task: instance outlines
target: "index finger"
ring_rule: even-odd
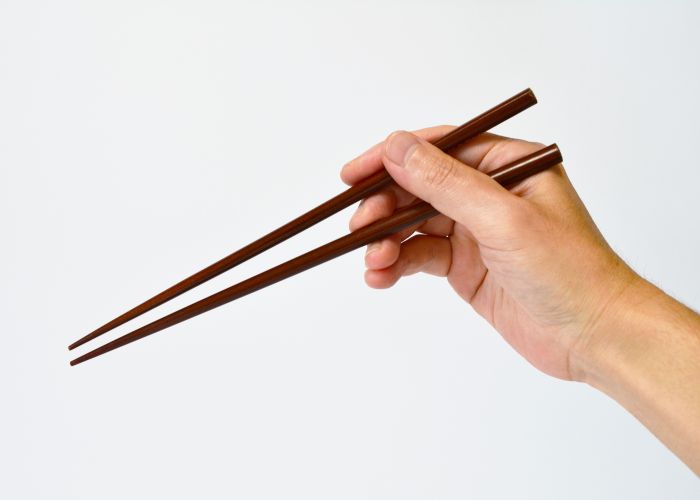
[[[543,145],[506,137],[490,133],[483,133],[449,150],[449,154],[463,163],[486,173],[490,172],[501,165],[518,157],[532,152]],[[352,185],[383,168],[382,157],[386,140],[384,140],[349,162],[342,167],[340,175],[343,182]],[[418,130],[412,133],[430,142],[433,142],[457,127],[449,125],[442,125]]]

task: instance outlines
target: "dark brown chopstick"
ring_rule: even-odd
[[[437,211],[426,202],[417,202],[401,210],[389,217],[385,218],[270,269],[172,313],[112,341],[71,361],[70,365],[75,365],[135,341],[203,313],[273,284],[394,233],[437,215]],[[503,186],[508,187],[526,178],[562,162],[561,154],[557,146],[553,144],[493,171],[489,175]]]
[[[393,181],[386,171],[381,170],[320,205],[275,230],[174,285],[119,316],[68,346],[71,350],[131,320],[242,263],[291,237],[387,186]],[[434,142],[435,146],[443,150],[449,149],[492,128],[533,105],[537,102],[535,95],[530,89],[526,89],[471,120]]]

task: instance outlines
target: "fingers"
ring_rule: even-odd
[[[425,234],[440,236],[448,236],[452,234],[454,227],[454,221],[448,217],[442,214],[428,220],[417,228],[418,231]]]
[[[390,266],[394,264],[398,258],[402,242],[411,236],[418,229],[418,225],[414,225],[388,237],[368,245],[365,257],[365,264],[368,269],[382,269]]]
[[[411,238],[400,246],[400,251],[393,263],[385,268],[377,269],[368,269],[365,273],[365,280],[370,287],[377,288],[387,288],[392,286],[402,277],[420,272],[424,272],[438,276],[446,276],[450,269],[452,255],[450,243],[448,238],[435,236],[419,235]]]
[[[371,223],[381,218],[386,217],[392,214],[397,204],[397,199],[394,190],[384,190],[363,200],[358,207],[350,219],[349,224],[350,231],[354,231]]]
[[[446,154],[416,135],[406,132],[396,132],[387,139],[382,160],[388,172],[398,184],[409,192],[433,205],[437,210],[467,227],[477,240],[483,241],[481,237],[493,232],[495,220],[502,229],[518,214],[523,213],[521,200],[510,193],[486,175],[466,165]]]
[[[369,269],[381,269],[390,266],[395,263],[399,256],[403,235],[393,235],[389,237],[369,244],[366,251],[365,258],[365,266]]]
[[[391,215],[399,202],[403,202],[397,194],[395,189],[384,190],[364,200],[350,219],[349,227],[352,232],[377,220]],[[379,268],[388,266],[395,261],[398,256],[401,241],[411,234],[414,230],[410,228],[410,232],[406,233],[406,230],[368,245],[365,257],[366,266],[370,268]],[[405,196],[409,195],[402,190]]]
[[[542,148],[541,144],[529,142],[488,133],[483,133],[478,136],[450,149],[449,153],[460,161],[484,172],[488,172],[503,164]],[[381,141],[342,167],[340,175],[343,182],[351,185],[383,168],[382,159],[383,150],[386,141]],[[457,127],[449,125],[441,125],[418,130],[413,133],[429,142],[433,142]]]
[[[484,133],[449,150],[449,154],[461,162],[487,173],[516,159],[542,148],[542,144],[515,139],[488,133]]]
[[[384,141],[382,141],[343,166],[340,173],[341,180],[347,184],[352,185],[383,168],[382,158],[384,147]],[[428,141],[433,141],[441,137],[456,127],[453,126],[443,125],[422,129],[414,132],[416,135]]]
[[[392,236],[368,245],[365,257],[365,263],[368,269],[381,269],[392,265],[399,256],[399,249],[402,241],[409,237],[414,231],[439,236],[447,236],[451,234],[455,222],[443,215],[439,215],[423,223],[412,226],[403,230]],[[385,190],[363,201],[358,209],[350,220],[350,230],[354,231],[379,219],[389,216],[394,212],[397,202],[396,195],[390,190]]]
[[[444,258],[432,263],[426,261],[435,245],[439,247],[449,246],[444,237],[453,234],[456,219],[475,238],[488,245],[504,235],[510,240],[507,221],[515,225],[513,214],[525,213],[519,199],[509,193],[491,179],[463,163],[476,166],[484,172],[488,172],[526,154],[539,149],[541,145],[502,137],[491,134],[483,134],[451,150],[449,156],[427,142],[443,135],[454,127],[442,126],[421,130],[414,134],[403,132],[394,134],[345,166],[340,176],[351,185],[384,166],[398,183],[364,200],[350,220],[350,230],[355,230],[393,213],[398,208],[413,202],[417,196],[431,203],[443,214],[368,246],[365,261],[368,270],[365,278],[370,285],[380,288],[393,285],[401,276],[423,269],[439,271],[445,263]],[[484,276],[483,265],[461,266],[458,261],[455,268],[459,274]],[[402,244],[414,231],[425,234],[427,239],[415,237]],[[476,241],[472,241],[474,255],[478,254]],[[496,234],[496,239],[483,236],[488,232]],[[397,147],[397,137],[406,143]],[[464,281],[477,283],[476,278]],[[437,237],[433,243],[431,237]]]

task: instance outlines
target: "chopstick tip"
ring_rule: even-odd
[[[112,328],[108,328],[108,325],[105,325],[77,340],[68,346],[69,350],[72,350],[83,345],[110,330]]]

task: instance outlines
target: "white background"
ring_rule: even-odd
[[[0,497],[8,499],[240,498],[251,499],[504,499],[688,499],[700,496],[699,480],[619,405],[587,386],[555,380],[536,371],[517,355],[438,278],[410,277],[388,292],[365,288],[359,251],[79,367],[69,368],[66,345],[137,303],[340,191],[340,165],[394,129],[462,122],[529,85],[541,103],[497,129],[502,133],[561,145],[572,180],[609,241],[638,271],[696,309],[700,304],[698,280],[698,151],[700,10],[689,2],[486,3],[454,2],[302,2],[4,1],[0,3],[0,266]],[[133,323],[139,325],[347,231],[348,211]]]

